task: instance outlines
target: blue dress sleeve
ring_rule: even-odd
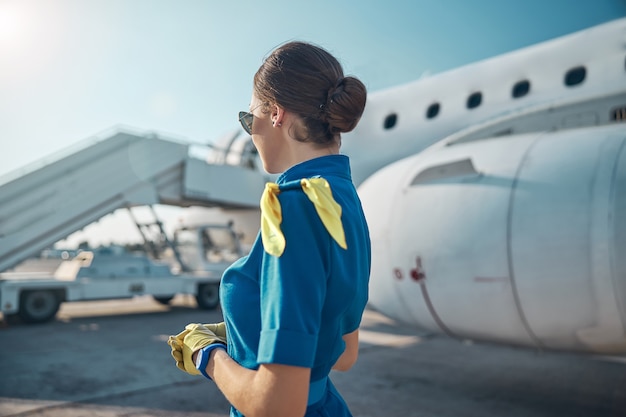
[[[313,205],[301,190],[289,190],[279,195],[283,216],[281,227],[286,243],[284,252],[278,257],[264,252],[262,261],[260,278],[261,310],[261,330],[258,357],[258,363],[274,363],[312,368],[314,361],[324,303],[326,298],[330,245],[335,244],[319,218]]]

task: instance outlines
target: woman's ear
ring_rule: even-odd
[[[279,106],[278,105],[274,105],[272,109],[271,120],[272,118],[272,125],[280,127],[282,124],[285,114],[285,110]]]

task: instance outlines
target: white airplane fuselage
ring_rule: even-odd
[[[373,254],[369,304],[381,312],[402,322],[455,337],[551,349],[626,354],[626,123],[626,19],[619,19],[599,26],[387,90],[371,93],[363,117],[355,130],[343,137],[342,151],[351,157],[352,170],[370,227]],[[232,148],[249,148],[248,136],[231,142]]]

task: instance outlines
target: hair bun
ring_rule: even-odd
[[[366,89],[363,83],[355,77],[348,76],[340,78],[334,86],[329,89],[327,102],[324,108],[325,117],[326,121],[329,125],[329,129],[333,134],[350,132],[355,128],[364,110],[366,99]]]

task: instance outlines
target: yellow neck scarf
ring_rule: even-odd
[[[347,249],[344,231],[341,219],[342,208],[334,199],[328,182],[322,178],[301,179],[302,189],[313,204],[324,226],[333,238],[343,249]],[[280,203],[277,196],[280,192],[279,184],[267,183],[260,202],[261,212],[261,237],[266,252],[275,256],[281,256],[285,248],[286,242],[280,227],[282,220],[282,213]]]

